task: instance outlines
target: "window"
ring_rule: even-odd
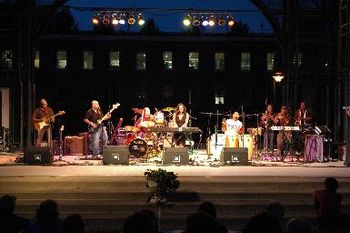
[[[163,52],[163,64],[165,69],[167,70],[171,70],[173,68],[172,63],[172,52]]]
[[[91,51],[84,51],[83,56],[83,68],[86,69],[90,70],[93,69],[93,52]]]
[[[251,69],[251,60],[250,53],[241,53],[241,71],[250,71]]]
[[[266,65],[267,65],[266,67],[267,71],[273,71],[275,66],[275,53],[267,53],[267,61]]]
[[[225,67],[225,54],[222,52],[217,52],[219,53],[215,53],[215,70],[220,71],[224,71]]]
[[[218,87],[216,88],[215,89],[215,104],[218,105],[223,105],[224,103],[224,92],[225,92],[223,87]]]
[[[118,51],[111,51],[110,54],[110,67],[117,68],[121,67],[120,66],[120,52]]]
[[[6,68],[12,68],[13,66],[13,54],[12,50],[4,50],[3,52],[2,50],[0,61],[0,66]]]
[[[57,68],[60,69],[66,69],[67,65],[67,51],[57,51]]]
[[[199,68],[199,53],[197,52],[190,52],[189,55],[189,68],[193,70],[198,70]]]
[[[136,60],[136,69],[139,70],[145,70],[146,68],[146,53],[144,52],[139,52],[141,53],[137,53]]]
[[[293,56],[293,61],[292,61],[294,66],[295,66],[299,67],[302,63],[303,59],[303,55],[300,53],[294,53]]]
[[[39,69],[40,67],[40,53],[37,49],[37,51],[35,51],[34,60],[34,68]]]

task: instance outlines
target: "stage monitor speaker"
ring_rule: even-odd
[[[130,154],[128,146],[104,146],[103,149],[103,164],[121,164],[128,165],[129,163],[129,154]]]
[[[25,164],[34,165],[48,165],[52,164],[53,160],[50,149],[49,147],[27,147],[24,152],[24,162]]]
[[[246,148],[238,148],[224,147],[222,152],[221,155],[220,160],[222,164],[239,165],[249,165],[248,160],[248,149]]]
[[[169,148],[164,148],[163,163],[165,165],[188,165],[189,163],[189,157],[188,148],[182,147],[171,147]]]

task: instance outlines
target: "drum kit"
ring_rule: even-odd
[[[156,127],[171,127],[172,123],[172,118],[175,108],[173,107],[166,107],[160,110],[156,109],[156,112],[145,120],[140,122],[137,128],[136,124],[136,120],[140,118],[142,114],[142,109],[134,108],[131,109],[135,115],[133,118],[135,122],[134,126],[130,125],[127,125],[119,129],[115,128],[116,132],[112,133],[114,137],[119,138],[111,141],[115,142],[115,144],[120,145],[125,145],[129,146],[129,150],[130,154],[137,158],[141,158],[146,156],[146,159],[153,156],[157,156],[163,149],[163,143],[166,136],[159,133],[151,132],[150,133],[150,129]]]

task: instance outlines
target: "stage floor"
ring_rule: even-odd
[[[20,152],[14,153],[4,153],[0,154],[0,177],[31,176],[116,176],[120,177],[137,176],[142,176],[147,169],[155,169],[162,168],[176,173],[180,176],[199,177],[203,176],[206,177],[218,176],[229,177],[239,176],[256,177],[262,176],[269,177],[325,177],[329,176],[340,177],[350,177],[350,168],[344,165],[344,161],[318,162],[308,163],[300,161],[279,162],[269,161],[253,161],[248,163],[251,165],[245,166],[235,165],[231,166],[227,165],[222,165],[206,159],[208,156],[202,151],[196,151],[189,157],[194,161],[193,165],[175,165],[167,166],[149,162],[135,162],[129,165],[103,165],[102,160],[92,159],[90,156],[87,160],[84,156],[64,156],[61,161],[55,156],[53,165],[27,165],[20,161],[24,154]]]

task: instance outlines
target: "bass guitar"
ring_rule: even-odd
[[[55,117],[65,114],[65,111],[59,111],[58,113],[52,116],[44,118],[42,118],[40,122],[35,122],[34,124],[34,128],[38,131],[42,130],[44,127],[49,126],[50,123]]]
[[[94,133],[99,127],[103,122],[104,121],[109,118],[108,116],[116,109],[120,106],[120,103],[115,103],[117,104],[113,104],[111,109],[101,118],[97,120],[97,123],[95,123],[95,127],[91,127],[91,125],[88,129],[89,133]]]

